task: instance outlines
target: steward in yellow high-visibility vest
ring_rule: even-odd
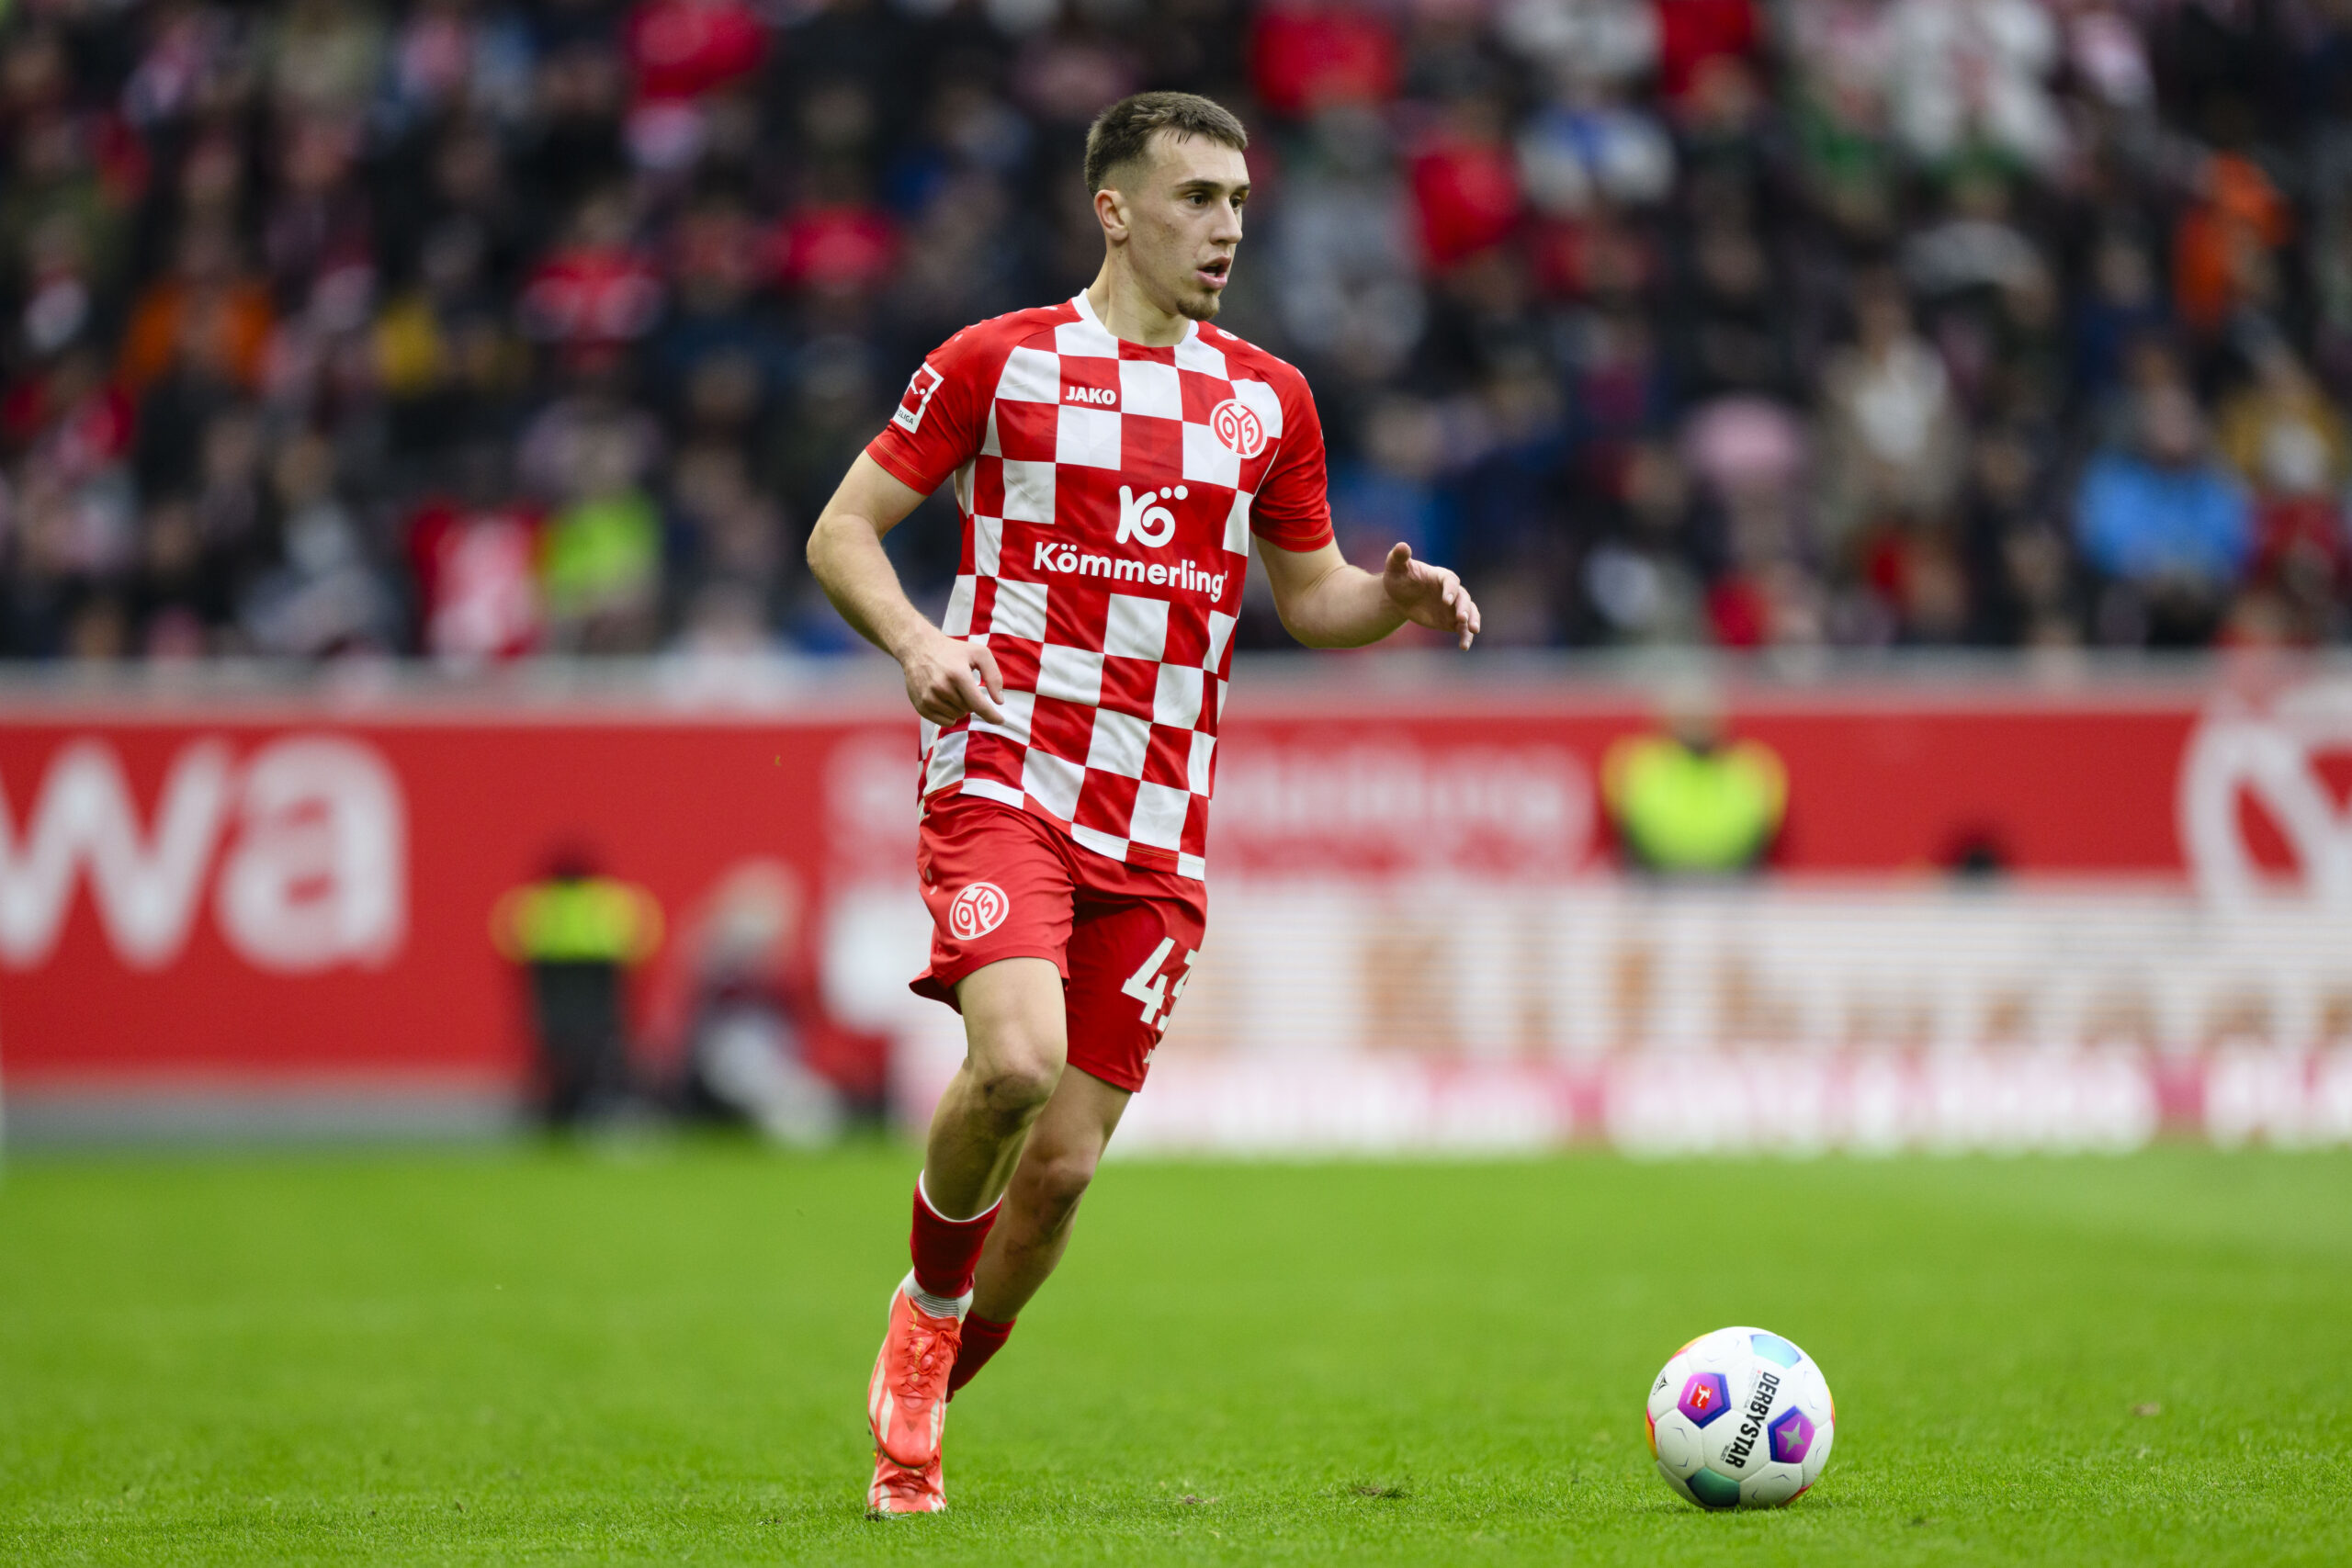
[[[538,882],[513,889],[500,898],[492,913],[491,935],[497,951],[529,973],[540,1060],[539,1108],[550,1125],[564,1126],[612,1113],[625,1106],[631,1096],[624,989],[626,971],[654,953],[663,931],[661,908],[649,890],[567,863]]]
[[[1711,737],[1655,734],[1621,739],[1611,748],[1604,763],[1603,784],[1607,812],[1630,863],[1642,870],[1668,874],[1727,874],[1751,869],[1762,861],[1779,834],[1785,814],[1787,788],[1785,768],[1772,750],[1753,739],[1717,745]]]
[[[592,962],[629,965],[650,954],[660,945],[662,925],[660,905],[645,888],[615,878],[559,873],[537,883],[514,889],[501,898],[493,917],[492,935],[501,952],[513,961],[532,964]]]

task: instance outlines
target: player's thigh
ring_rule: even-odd
[[[1154,1052],[1186,984],[1204,931],[1204,907],[1197,893],[1080,903],[1068,950],[1069,1062],[1114,1088],[1132,1093],[1141,1089]]]
[[[1040,1093],[1060,1077],[1067,1057],[1066,990],[1060,973],[1051,961],[1032,955],[1000,959],[970,972],[956,986],[958,1006],[965,1021],[970,1070],[985,1082],[1005,1077],[1037,1082]]]
[[[1056,829],[1025,813],[988,801],[953,800],[933,806],[922,824],[918,859],[922,895],[934,923],[930,964],[911,988],[962,1010],[976,1066],[985,1070],[1024,1066],[1058,1071],[1064,1055],[1063,987],[1073,914],[1074,888],[1068,860],[1050,836]]]

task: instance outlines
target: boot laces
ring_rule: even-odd
[[[901,1361],[900,1392],[908,1395],[919,1395],[930,1391],[925,1386],[927,1382],[944,1376],[939,1368],[944,1358],[952,1365],[952,1354],[943,1331],[933,1325],[928,1315],[918,1310],[911,1314],[910,1354]]]

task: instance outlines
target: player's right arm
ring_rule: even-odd
[[[854,629],[894,658],[901,666],[910,700],[921,717],[944,727],[974,713],[993,723],[1002,720],[991,699],[1002,696],[1001,677],[986,645],[951,637],[929,621],[907,596],[882,546],[882,540],[924,497],[862,451],[812,528],[806,551],[809,567],[835,607]]]

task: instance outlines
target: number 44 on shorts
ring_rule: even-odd
[[[1141,1021],[1148,1026],[1159,1026],[1183,993],[1196,952],[1186,948],[1180,968],[1171,980],[1160,972],[1176,944],[1172,937],[1163,938],[1136,971],[1123,983],[1122,992],[1142,1001]]]

